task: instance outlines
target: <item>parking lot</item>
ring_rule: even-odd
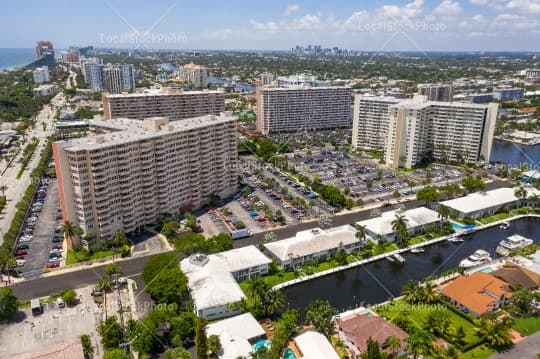
[[[82,334],[89,334],[94,344],[99,342],[99,336],[96,331],[96,325],[103,319],[103,313],[94,302],[90,294],[92,288],[84,288],[77,291],[80,303],[73,307],[58,308],[55,303],[43,304],[43,314],[33,316],[30,308],[18,314],[15,322],[0,325],[0,358],[10,358],[17,354],[35,351],[58,344],[70,341],[77,338]],[[96,357],[101,357],[102,353],[97,346]]]
[[[63,239],[58,227],[61,222],[59,219],[59,203],[58,188],[55,180],[42,181],[28,215],[23,225],[22,233],[18,241],[15,253],[17,259],[18,269],[25,277],[29,277],[41,274],[44,268],[59,266],[62,258],[63,248]]]

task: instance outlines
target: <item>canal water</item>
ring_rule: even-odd
[[[289,307],[298,309],[302,312],[311,301],[315,299],[327,300],[340,311],[347,310],[360,305],[367,306],[383,302],[393,297],[400,296],[402,286],[410,279],[420,280],[431,275],[438,275],[450,269],[458,267],[460,261],[478,249],[483,249],[491,253],[492,257],[497,257],[495,250],[500,241],[513,234],[520,234],[537,242],[540,238],[540,219],[527,219],[515,220],[507,230],[502,230],[497,226],[474,233],[461,243],[441,242],[425,248],[425,252],[416,254],[407,252],[401,255],[407,260],[402,264],[384,259],[361,266],[353,268],[284,288],[283,291]]]
[[[503,162],[511,166],[516,168],[523,164],[527,164],[530,169],[540,170],[540,145],[531,146],[525,145],[521,145],[509,142],[498,140],[494,140],[490,160],[490,162],[496,162],[498,161]]]

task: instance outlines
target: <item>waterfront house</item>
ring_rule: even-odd
[[[483,316],[491,313],[502,307],[511,297],[510,285],[506,282],[489,274],[481,272],[476,272],[466,276],[460,276],[453,280],[441,290],[441,294],[445,297],[452,303],[465,312],[477,317]]]
[[[515,188],[499,188],[489,191],[475,192],[463,197],[441,202],[440,205],[447,207],[454,211],[459,218],[466,218],[475,219],[494,214],[501,210],[506,208],[508,209],[518,207],[522,205],[521,200],[515,196]],[[529,197],[532,194],[540,195],[540,191],[532,188],[526,188]]]
[[[508,263],[501,268],[489,274],[493,276],[502,280],[506,282],[514,289],[519,285],[526,289],[531,290],[537,289],[539,286],[539,282],[540,276],[524,268]]]
[[[365,243],[356,238],[356,229],[349,225],[345,225],[324,230],[320,228],[315,228],[308,230],[298,232],[296,236],[282,240],[264,244],[265,249],[271,256],[277,260],[281,267],[288,269],[302,266],[304,262],[315,259],[324,260],[334,254],[341,248],[348,253],[362,248]]]
[[[212,255],[196,254],[184,259],[180,263],[181,269],[188,278],[188,285],[194,304],[196,315],[213,320],[231,316],[241,313],[232,304],[237,303],[245,297],[236,280],[247,280],[268,273],[268,265],[272,261],[252,245]]]
[[[395,336],[400,340],[402,346],[395,352],[400,353],[404,351],[408,334],[396,325],[378,316],[374,315],[370,312],[351,315],[345,318],[341,318],[337,321],[338,333],[339,337],[355,355],[359,355],[367,350],[367,341],[369,337],[378,342],[382,349],[390,355],[392,351],[388,345],[389,338]]]
[[[296,347],[300,352],[300,358],[311,359],[339,359],[339,357],[334,349],[331,344],[325,336],[317,332],[313,331],[308,331],[294,338],[294,340]]]
[[[364,227],[372,240],[376,241],[380,238],[384,238],[385,241],[391,242],[395,240],[395,238],[392,227],[392,223],[398,215],[403,215],[406,220],[407,228],[410,235],[415,235],[420,234],[428,228],[440,225],[441,219],[436,211],[434,211],[425,207],[418,207],[407,211],[395,210],[381,213],[381,216],[357,222],[356,225]]]
[[[260,340],[265,340],[265,331],[250,312],[211,323],[206,328],[206,336],[217,335],[223,348],[218,354],[219,359],[236,359],[240,357],[248,358],[253,351],[253,346]]]

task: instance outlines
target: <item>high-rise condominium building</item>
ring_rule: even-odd
[[[273,73],[265,72],[261,74],[261,85],[264,86],[272,85],[275,79],[275,75]]]
[[[448,84],[419,84],[418,88],[420,95],[426,96],[429,101],[438,101],[447,102],[452,101],[453,96],[453,92],[452,85]]]
[[[85,59],[81,61],[81,69],[83,73],[85,81],[89,86],[92,89],[96,91],[106,91],[112,93],[119,93],[134,90],[135,88],[135,73],[133,65],[129,64],[108,64],[104,65],[100,60],[92,59]]]
[[[192,83],[196,87],[201,88],[205,88],[208,84],[208,75],[207,68],[203,66],[194,64],[195,63],[190,63],[179,67],[179,75],[181,80],[186,81]]]
[[[540,82],[540,69],[526,69],[525,72],[525,76],[526,80],[537,83]]]
[[[35,83],[43,83],[48,82],[50,81],[50,77],[49,73],[48,68],[47,66],[43,66],[37,68],[33,70],[33,78]]]
[[[286,76],[277,76],[277,83],[279,87],[296,87],[300,86],[313,87],[328,87],[331,85],[331,81],[322,80],[318,80],[316,76],[304,74],[296,74],[298,75]]]
[[[159,91],[148,91],[143,93],[125,94],[102,94],[104,115],[105,119],[120,118],[143,119],[154,116],[168,117],[172,121],[178,120],[210,114],[218,115],[225,110],[225,95],[223,91],[188,91],[166,88]]]
[[[386,164],[395,168],[400,167],[410,168],[425,161],[434,160],[445,162],[460,162],[473,163],[481,160],[489,162],[498,105],[493,103],[485,105],[456,102],[445,102],[427,101],[426,96],[418,96],[411,100],[407,100],[388,105],[388,99],[382,98],[380,106],[389,106],[387,112],[381,111],[376,116],[361,106],[355,107],[356,112],[354,117],[352,145],[357,148],[365,148],[364,144],[368,144],[367,149],[373,149],[368,145],[374,141],[371,137],[379,134],[378,144],[384,143],[384,156]],[[356,101],[361,103],[366,100],[357,98]],[[373,102],[378,98],[371,98]],[[371,129],[365,127],[377,127]]]
[[[351,105],[352,89],[348,87],[292,87],[282,88],[260,87],[257,91],[257,130],[264,134],[280,132],[306,131],[326,129],[351,127]]]
[[[150,118],[143,121],[122,119],[107,121],[94,121],[93,126],[103,132],[92,136],[53,143],[53,151],[58,181],[63,218],[80,225],[86,233],[92,233],[98,238],[111,239],[117,229],[130,232],[156,222],[162,213],[176,213],[182,209],[198,208],[209,201],[210,195],[214,194],[223,197],[233,194],[237,188],[237,145],[235,133],[236,118],[224,113],[219,116],[210,115],[173,122],[165,118]]]
[[[352,143],[353,147],[358,147],[367,150],[384,152],[389,123],[388,113],[389,107],[403,100],[392,97],[385,97],[381,96],[373,97],[356,95],[354,103],[354,109],[353,132]],[[362,115],[361,119],[357,118]],[[360,139],[361,143],[357,143]]]

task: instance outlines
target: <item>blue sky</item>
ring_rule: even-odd
[[[99,0],[85,1],[63,0],[20,0],[16,1],[3,1],[0,16],[0,47],[31,47],[37,39],[50,39],[58,49],[72,45],[92,45],[100,47],[142,48],[219,49],[287,49],[295,45],[320,44],[326,47],[339,46],[345,48],[376,51],[406,50],[415,51],[449,50],[524,51],[540,51],[540,0],[417,0],[395,1],[390,0],[358,1],[335,0],[287,1],[228,0],[222,1],[144,0]]]

